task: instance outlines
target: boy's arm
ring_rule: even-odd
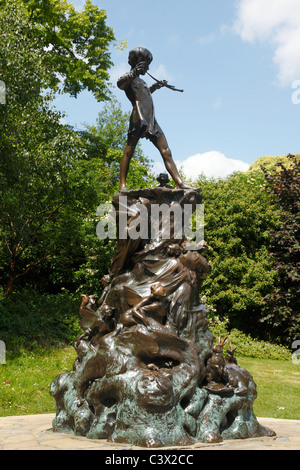
[[[131,70],[125,74],[121,77],[119,79],[117,82],[117,86],[122,90],[124,90],[130,86],[134,78],[138,77],[142,72],[144,67],[144,63],[140,62]]]
[[[117,83],[118,88],[119,88],[122,90],[124,90],[130,86],[134,78],[138,75],[134,69],[121,76],[118,80]]]
[[[145,63],[146,62],[139,62],[133,69],[125,74],[121,77],[119,79],[117,82],[117,86],[121,89],[124,90],[130,86],[134,78],[138,76],[142,73],[144,73]]]
[[[157,90],[163,87],[165,85],[158,83],[156,83],[152,85],[149,88],[149,90],[151,94]]]

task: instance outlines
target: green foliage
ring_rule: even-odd
[[[274,267],[278,274],[277,282],[271,292],[267,295],[265,299],[267,311],[261,320],[267,323],[277,336],[284,337],[287,344],[300,337],[300,321],[299,317],[300,305],[299,297],[300,287],[300,263],[299,259],[300,249],[299,240],[300,242],[300,156],[288,155],[290,163],[289,167],[280,163],[277,164],[278,169],[269,172],[264,168],[265,176],[268,184],[267,189],[275,202],[278,206],[281,212],[281,222],[280,226],[270,232],[271,242],[270,252]]]
[[[120,104],[113,100],[99,113],[95,126],[86,126],[85,130],[79,133],[84,146],[85,159],[79,162],[75,170],[78,174],[78,180],[96,191],[97,197],[89,201],[89,208],[88,215],[82,220],[80,248],[81,258],[73,272],[73,291],[81,292],[85,291],[99,296],[102,290],[101,279],[103,275],[107,273],[115,247],[115,240],[101,240],[96,237],[96,228],[100,219],[97,215],[97,207],[104,203],[110,203],[112,197],[119,189],[119,171],[120,163],[127,138],[127,132],[129,115],[122,111]],[[133,189],[151,186],[154,179],[150,171],[150,162],[143,154],[139,146],[131,162],[131,166],[128,176],[128,188]]]
[[[292,164],[289,158],[285,155],[281,155],[279,156],[264,156],[260,157],[251,165],[247,171],[247,173],[262,171],[262,167],[264,167],[267,171],[276,169],[276,164],[281,163],[288,167]]]
[[[299,384],[300,364],[295,364],[290,360],[280,360],[244,358],[238,358],[238,362],[241,367],[247,370],[252,374],[257,385],[257,398],[254,403],[254,412],[257,417],[271,417],[277,419],[299,419],[300,413],[300,393]]]
[[[44,83],[45,70],[38,52],[35,47],[35,42],[21,32],[25,29],[30,29],[22,8],[9,2],[5,17],[0,16],[0,54],[2,58],[1,77],[7,85],[6,105],[1,107],[0,174],[0,231],[4,242],[1,246],[2,255],[0,273],[2,284],[7,284],[8,293],[12,293],[15,280],[25,275],[62,249],[76,229],[78,211],[74,199],[74,184],[70,185],[69,175],[75,162],[81,157],[82,149],[79,139],[74,132],[60,123],[61,115],[51,108],[51,94],[42,94],[41,88]]]
[[[127,140],[127,135],[130,113],[124,113],[119,103],[113,98],[103,109],[98,115],[95,125],[86,125],[86,129],[78,134],[83,138],[86,146],[85,150],[89,158],[99,157],[107,169],[108,167],[111,173],[109,185],[111,195],[119,191],[119,173],[120,163]],[[127,181],[127,185],[128,189],[133,189],[147,187],[157,184],[151,172],[151,168],[149,159],[143,155],[140,144],[138,144],[135,151],[134,157],[131,161]]]
[[[237,348],[235,355],[238,357],[249,357],[262,359],[279,360],[291,360],[291,352],[284,346],[265,341],[260,341],[236,329],[229,329],[229,319],[225,317],[222,321],[218,316],[213,316],[215,317],[210,319],[209,328],[216,338],[222,337],[223,338],[228,337],[228,342],[224,349],[224,356],[226,354],[230,344]]]
[[[34,40],[30,40],[23,31],[30,31],[25,10],[21,3],[11,2],[1,3],[0,30],[0,75],[6,86],[6,104],[0,107],[1,136],[0,141],[0,277],[1,283],[11,294],[16,280],[31,273],[33,268],[38,267],[65,243],[64,234],[73,230],[73,213],[60,225],[62,208],[71,197],[67,182],[70,165],[80,154],[80,141],[67,127],[63,127],[60,123],[61,116],[50,110],[51,94],[42,95],[41,91],[46,82],[46,73],[39,54],[37,44]],[[1,320],[12,321],[7,311],[2,305]],[[26,305],[20,302],[18,307],[26,309]]]
[[[77,12],[68,0],[0,0],[0,79],[6,83],[6,105],[0,105],[0,282],[2,289],[10,294],[17,288],[12,300],[4,295],[0,304],[0,326],[6,338],[11,336],[42,339],[46,337],[68,341],[77,329],[78,305],[74,308],[72,296],[83,292],[101,296],[101,278],[108,270],[115,246],[115,241],[97,239],[97,208],[101,203],[110,202],[119,185],[119,167],[126,141],[129,117],[114,100],[104,107],[94,126],[88,126],[80,133],[62,124],[62,115],[51,108],[53,92],[59,89],[76,97],[81,90],[88,89],[101,101],[108,97],[108,70],[111,64],[108,48],[114,39],[112,29],[106,26],[106,13],[87,0],[83,11]],[[299,155],[294,167],[278,165],[273,173],[268,170],[267,182],[260,167],[263,162],[269,169],[278,161],[287,161],[287,157],[265,157],[251,166],[250,171],[233,175],[223,180],[200,178],[196,186],[201,186],[205,205],[205,237],[210,249],[206,255],[212,267],[212,273],[202,286],[212,310],[222,319],[229,319],[228,328],[232,336],[236,330],[285,343],[299,334]],[[151,172],[150,163],[138,146],[126,181],[129,189],[149,187],[157,184]]]
[[[230,326],[254,335],[261,335],[268,338],[269,332],[259,322],[264,306],[263,299],[272,289],[276,275],[270,262],[268,247],[269,230],[279,224],[279,215],[270,202],[270,197],[266,194],[264,176],[261,172],[250,174],[244,173],[237,173],[223,180],[211,180],[203,179],[198,182],[204,196],[205,220],[205,239],[210,248],[206,256],[212,267],[212,272],[205,282],[202,289],[207,298],[209,303],[220,318],[229,318]]]
[[[12,354],[18,354],[21,347],[35,344],[54,345],[58,343],[70,343],[73,339],[81,333],[78,313],[80,301],[74,298],[67,292],[54,295],[43,294],[32,289],[28,290],[22,289],[22,292],[15,292],[13,296],[9,297],[5,295],[0,295],[0,322],[1,340],[5,341],[7,350]]]
[[[45,71],[45,84],[56,91],[59,89],[75,97],[84,89],[92,91],[98,101],[107,99],[109,94],[108,83],[109,76],[107,71],[112,65],[109,52],[109,46],[114,40],[114,35],[112,29],[106,25],[106,12],[93,4],[91,0],[87,0],[82,11],[77,12],[72,3],[65,0],[9,0],[0,2],[1,14],[5,17],[8,10],[18,9],[22,8],[22,15],[24,19],[24,26],[21,34],[24,39],[29,39],[34,45],[34,49],[39,55]]]
[[[4,416],[41,414],[48,413],[55,413],[55,403],[49,392],[50,384],[57,375],[71,370],[76,356],[75,350],[71,347],[60,348],[50,347],[43,347],[35,345],[26,349],[18,342],[19,348],[16,355],[16,350],[8,346],[6,364],[0,366],[0,416]]]
[[[83,56],[86,71],[95,65],[84,56],[84,48],[96,62],[93,46],[89,43],[90,34],[98,45],[100,31],[103,25],[98,17],[99,10],[87,1],[85,11],[79,14],[65,1],[34,1],[24,2],[11,0],[0,4],[3,14],[0,18],[0,76],[7,86],[6,105],[0,107],[1,123],[0,156],[0,230],[2,242],[0,246],[0,283],[11,296],[17,282],[17,288],[30,284],[39,288],[41,292],[59,292],[64,287],[73,292],[83,288],[101,290],[100,278],[107,269],[114,245],[96,238],[96,212],[98,204],[109,201],[118,184],[118,169],[122,154],[121,147],[125,134],[125,118],[120,108],[115,111],[113,105],[100,116],[95,130],[77,134],[70,128],[61,123],[62,115],[51,108],[52,92],[42,90],[49,84],[49,72],[52,78],[59,72],[62,77],[64,71],[55,67],[56,62],[66,47],[70,46]],[[139,150],[129,178],[133,186],[144,184],[149,180],[149,165]],[[67,53],[64,67],[70,61],[64,85],[76,94],[76,87],[80,80],[75,64]],[[58,46],[56,41],[65,39],[65,44]],[[89,28],[89,34],[84,34],[85,28]],[[83,48],[80,52],[76,44]],[[53,47],[49,48],[51,38]]]

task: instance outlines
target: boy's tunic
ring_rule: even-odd
[[[159,135],[163,133],[155,118],[154,107],[151,92],[146,83],[139,77],[135,77],[131,70],[118,80],[117,85],[120,89],[124,90],[128,98],[132,102],[133,110],[130,119],[130,123],[128,133],[129,138],[133,138],[135,140],[145,137],[152,141],[156,141]]]

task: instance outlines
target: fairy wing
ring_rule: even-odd
[[[133,306],[137,305],[143,298],[142,292],[140,292],[130,287],[126,286],[124,286],[124,290],[125,298],[128,304],[128,305]]]
[[[83,331],[86,331],[89,327],[90,329],[99,318],[99,316],[91,309],[86,308],[88,309],[81,308],[79,312],[81,316],[81,318],[80,325]]]

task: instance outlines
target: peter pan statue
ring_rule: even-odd
[[[157,147],[160,152],[167,170],[175,182],[178,188],[190,189],[190,186],[186,185],[181,178],[172,157],[171,151],[168,145],[166,138],[155,117],[153,101],[151,96],[154,91],[164,86],[175,89],[166,82],[155,81],[157,82],[149,88],[144,80],[140,79],[140,75],[145,75],[148,70],[153,57],[150,51],[143,47],[136,47],[129,52],[128,62],[132,69],[118,80],[117,85],[121,90],[124,90],[133,107],[129,126],[127,143],[121,160],[120,169],[120,190],[126,190],[126,180],[131,159],[134,153],[137,144],[140,138],[147,138]]]

